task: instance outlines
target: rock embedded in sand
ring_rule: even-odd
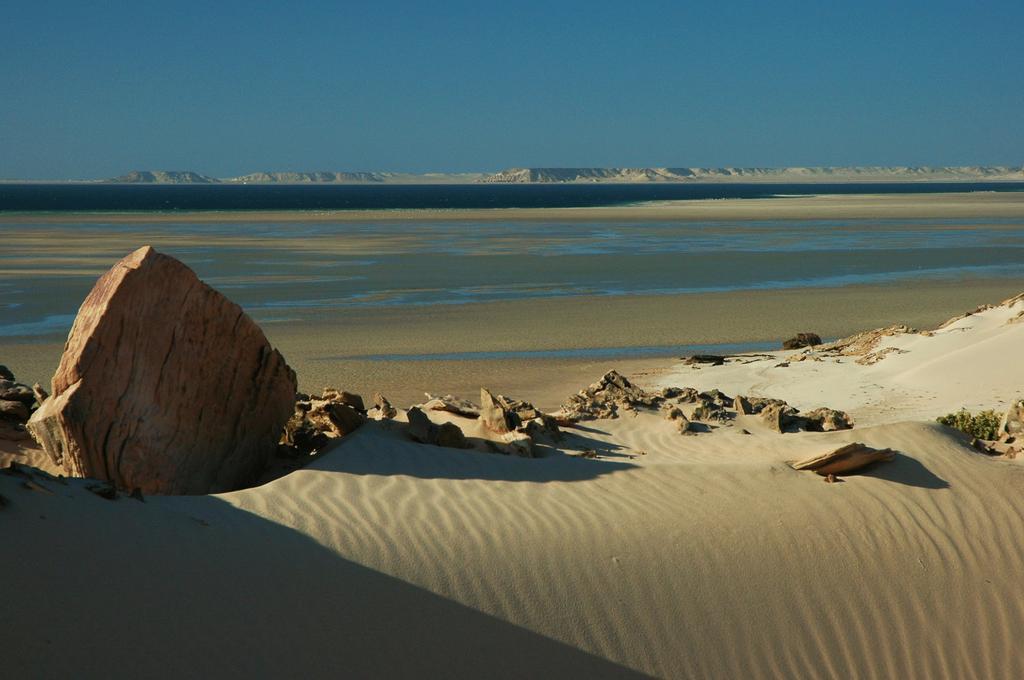
[[[663,399],[662,395],[649,393],[634,385],[618,372],[613,370],[605,374],[600,380],[574,395],[562,406],[560,417],[578,421],[616,417],[619,409],[634,409],[638,407],[656,407]]]
[[[253,483],[265,467],[294,408],[296,376],[253,321],[234,303],[199,280],[186,265],[147,246],[131,253],[100,278],[80,308],[52,383],[52,395],[32,417],[28,427],[49,455],[70,475],[105,479],[128,491],[137,488],[148,494],[198,494],[231,490]]]
[[[687,357],[684,361],[684,365],[690,365],[705,364],[713,366],[723,365],[725,363],[726,357],[718,355],[702,354],[698,354]]]
[[[800,415],[800,418],[804,421],[806,430],[825,432],[851,429],[853,426],[853,420],[847,413],[833,409],[822,407]]]
[[[818,334],[809,332],[802,332],[789,339],[785,340],[782,344],[782,349],[786,350],[790,350],[821,345],[822,341]]]
[[[999,428],[998,433],[1001,438],[1012,437],[1019,437],[1024,436],[1024,400],[1019,400],[1012,404],[1002,419]]]
[[[362,414],[366,413],[365,405],[361,396],[345,391],[340,391],[334,388],[324,388],[321,399],[333,403],[342,404]]]
[[[423,406],[424,409],[431,410],[446,411],[463,417],[475,419],[480,417],[481,411],[481,407],[466,400],[451,395],[447,395],[440,397],[434,396],[429,393],[425,395],[428,400]]]
[[[666,419],[675,423],[677,428],[680,433],[685,433],[689,432],[691,428],[691,424],[689,420],[685,415],[682,410],[677,407],[672,407],[666,411]]]
[[[822,476],[847,474],[877,462],[883,462],[892,460],[896,453],[891,449],[875,449],[859,442],[854,442],[824,454],[805,459],[791,464],[794,469],[812,471]]]
[[[513,419],[508,405],[504,400],[494,396],[489,390],[481,387],[481,394],[480,421],[485,427],[493,432],[501,434],[507,433],[513,430],[516,424]]]
[[[334,440],[350,434],[363,425],[367,417],[352,405],[362,404],[361,397],[327,387],[319,397],[297,393],[293,415],[287,422],[280,442],[282,446],[295,448],[290,457],[312,454],[321,450]]]
[[[373,397],[375,408],[374,416],[380,419],[393,419],[397,414],[397,409],[394,408],[389,400],[380,393],[375,393]]]
[[[408,433],[411,438],[420,443],[442,447],[464,449],[470,447],[461,429],[454,423],[448,422],[440,424],[434,424],[420,407],[413,407],[407,410]]]
[[[5,365],[0,365],[0,380],[14,381],[15,379],[13,372]]]

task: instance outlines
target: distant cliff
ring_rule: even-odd
[[[104,181],[114,183],[129,183],[133,184],[140,183],[173,184],[206,184],[217,183],[221,180],[190,171],[168,171],[162,170],[146,171],[135,170],[116,178]]]
[[[150,184],[443,184],[466,183],[638,183],[665,182],[859,182],[940,181],[1024,181],[1024,166],[900,167],[869,166],[865,167],[706,168],[680,167],[599,168],[593,167],[565,168],[514,168],[491,174],[473,173],[441,173],[349,172],[325,171],[303,172],[258,172],[230,178],[216,178],[190,171],[133,171],[122,176],[104,181],[113,183]]]
[[[303,184],[314,183],[372,183],[385,182],[391,173],[359,172],[341,172],[317,171],[315,172],[258,172],[228,179],[222,181],[230,183],[241,183],[245,184],[256,183],[262,184],[269,183]]]
[[[745,168],[727,167],[717,168],[675,167],[653,168],[513,168],[484,177],[479,181],[490,183],[622,183],[729,181],[747,182],[884,181],[957,181],[1009,180],[1024,181],[1024,167],[991,166],[935,167],[827,167]]]
[[[101,181],[109,183],[144,184],[355,184],[378,183],[403,184],[435,184],[476,183],[486,176],[482,173],[427,173],[423,174],[388,172],[349,172],[327,171],[298,172],[290,171],[281,172],[263,171],[235,177],[216,178],[191,171],[168,171],[162,170],[146,171],[136,170],[121,176]]]

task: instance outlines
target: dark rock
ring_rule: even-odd
[[[0,399],[0,418],[20,423],[26,422],[29,418],[31,414],[28,406],[23,401],[10,401]]]
[[[8,367],[4,365],[0,365],[0,380],[15,381],[15,377],[12,371]]]
[[[806,332],[800,332],[795,337],[785,340],[781,347],[786,350],[791,350],[815,346],[822,344],[820,336],[814,333]]]
[[[419,407],[412,407],[407,410],[408,429],[408,433],[411,438],[418,442],[426,444],[435,444],[437,435],[436,432],[436,426]]]
[[[698,354],[685,358],[684,364],[689,365],[702,364],[706,364],[714,366],[722,365],[725,363],[726,357],[718,355],[704,354]]]
[[[91,484],[86,487],[86,489],[98,496],[107,500],[117,500],[117,490],[112,484]]]
[[[413,407],[407,410],[407,417],[409,425],[408,432],[411,438],[420,443],[443,447],[463,449],[470,447],[461,429],[456,424],[449,422],[438,425],[432,422],[424,412],[418,407]]]
[[[434,444],[441,447],[464,449],[470,447],[463,432],[455,423],[450,422],[446,422],[437,426]]]
[[[736,396],[733,403],[733,408],[738,414],[745,415],[749,415],[753,413],[753,408],[749,400],[743,396]]]
[[[4,379],[0,379],[0,400],[11,401],[18,401],[30,407],[36,400],[35,394],[29,386]]]

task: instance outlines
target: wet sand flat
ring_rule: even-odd
[[[635,373],[661,365],[682,346],[746,343],[775,344],[799,331],[811,330],[825,337],[839,337],[861,329],[903,323],[927,329],[963,310],[1024,290],[1024,279],[1000,279],[904,285],[656,296],[514,300],[461,306],[357,309],[330,318],[311,316],[299,320],[262,324],[265,332],[299,374],[301,389],[312,391],[331,385],[368,395],[380,390],[397,404],[417,403],[425,391],[474,395],[482,385],[535,400],[541,407],[556,406],[564,397],[562,385],[583,386],[612,366]],[[46,383],[57,364],[62,347],[60,339],[43,342],[22,338],[0,339],[0,357],[24,379]],[[529,354],[547,350],[580,350],[576,356],[562,354],[553,358]],[[473,359],[473,353],[511,353],[507,357]],[[638,358],[633,347],[665,347]],[[591,348],[612,348],[598,359],[586,353]]]

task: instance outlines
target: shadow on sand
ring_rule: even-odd
[[[402,426],[389,427],[378,424],[368,424],[339,441],[307,467],[317,470],[362,475],[405,475],[422,478],[471,479],[523,482],[579,481],[593,479],[605,474],[634,467],[631,463],[606,458],[630,458],[623,447],[568,430],[558,448],[542,445],[538,447],[542,457],[532,459],[494,453],[446,448],[415,443],[406,437]],[[584,458],[566,454],[559,450],[567,448],[578,451],[589,450],[597,452],[598,458]]]
[[[897,452],[892,461],[884,463],[877,463],[861,472],[861,476],[876,478],[909,486],[927,489],[942,489],[949,488],[950,484],[944,479],[937,476],[917,460],[901,453]]]
[[[0,576],[4,583],[4,674],[10,677],[433,677],[641,677],[633,671],[342,558],[305,535],[235,507],[217,497],[150,497],[143,503],[123,497],[111,502],[89,493],[80,479],[63,486],[43,481],[44,490],[24,488],[15,477],[0,477],[0,494],[8,501],[0,511],[0,531],[4,545]]]

